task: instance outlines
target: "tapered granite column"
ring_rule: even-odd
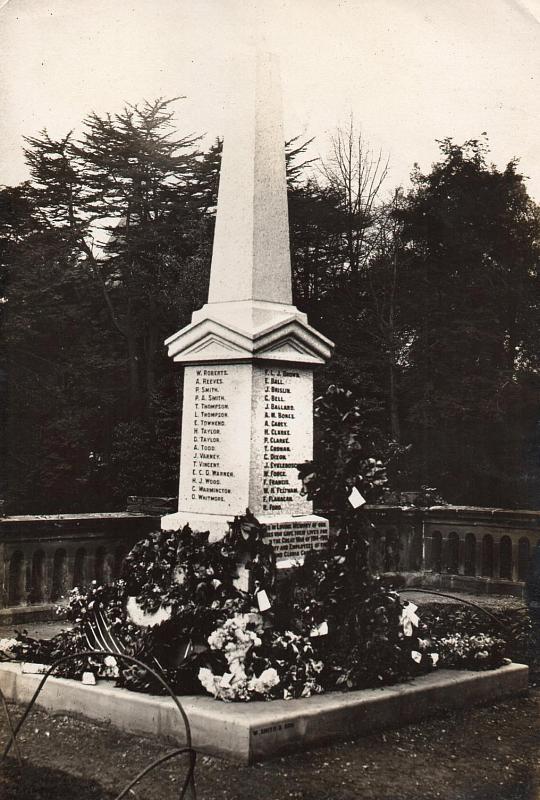
[[[276,58],[260,54],[244,72],[232,126],[224,141],[208,303],[192,316],[192,323],[165,341],[171,358],[185,365],[179,501],[178,512],[162,518],[163,529],[176,529],[187,523],[195,530],[210,530],[212,540],[225,535],[230,519],[249,508],[267,527],[279,558],[296,557],[312,546],[322,546],[328,535],[328,521],[312,514],[312,505],[301,493],[296,466],[312,459],[313,433],[313,367],[329,359],[333,344],[307,323],[307,317],[292,305],[292,299],[284,141],[281,119],[281,98]]]

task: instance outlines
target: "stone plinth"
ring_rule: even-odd
[[[312,395],[312,370],[304,364],[248,360],[243,363],[202,364],[185,368],[179,503],[179,512],[162,518],[162,527],[175,530],[187,523],[194,529],[210,530],[212,540],[222,537],[228,529],[228,521],[248,508],[266,525],[278,557],[289,558],[301,556],[307,548],[321,546],[328,536],[328,522],[312,514],[312,505],[301,492],[297,466],[311,459],[313,434]]]

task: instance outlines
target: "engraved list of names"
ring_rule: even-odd
[[[311,512],[311,504],[300,493],[301,483],[298,478],[297,465],[311,459],[312,423],[312,392],[311,375],[295,367],[273,365],[269,367],[258,367],[254,380],[255,396],[259,398],[257,405],[257,432],[256,445],[260,455],[255,473],[261,481],[257,509],[264,514],[299,514]]]
[[[180,493],[183,510],[209,514],[240,513],[246,507],[249,468],[251,392],[250,365],[237,365],[215,366],[186,367],[184,387],[184,415],[182,429],[183,448],[180,475]]]

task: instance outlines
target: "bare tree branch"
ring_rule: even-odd
[[[353,118],[351,114],[348,127],[339,129],[331,139],[331,149],[329,158],[321,160],[319,170],[325,182],[340,199],[345,218],[344,230],[342,235],[344,255],[343,271],[353,275],[367,267],[375,245],[377,233],[375,224],[377,216],[377,204],[381,188],[387,176],[389,161],[384,159],[381,151],[375,156],[363,139],[361,133],[356,133]]]

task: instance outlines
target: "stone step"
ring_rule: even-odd
[[[308,749],[325,743],[366,735],[382,729],[402,726],[451,711],[499,701],[504,698],[528,693],[528,666],[510,663],[498,669],[482,672],[442,670],[394,686],[343,693],[333,692],[304,699],[243,703],[225,703],[206,696],[184,696],[179,699],[189,719],[195,750],[247,764],[286,753]],[[50,677],[38,699],[37,705],[52,713],[74,713],[95,721],[108,722],[123,730],[166,738],[181,743],[185,743],[185,732],[178,710],[170,698],[136,693],[115,687],[109,682],[100,680],[96,686],[88,686],[76,681]],[[8,701],[27,704],[42,677],[22,673],[20,664],[4,663],[0,665],[0,688]]]

